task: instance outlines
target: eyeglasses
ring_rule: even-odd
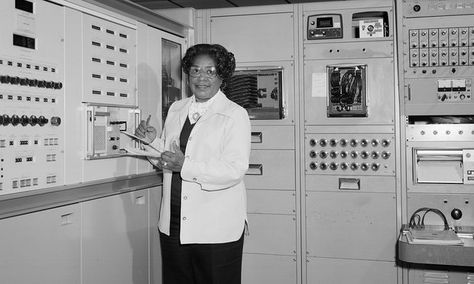
[[[201,67],[197,66],[191,66],[189,70],[189,76],[194,77],[198,77],[202,74],[206,77],[210,78],[214,78],[217,76],[217,72],[216,67],[212,66]]]

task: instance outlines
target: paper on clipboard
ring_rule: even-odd
[[[142,138],[139,137],[131,133],[125,132],[126,131],[121,131],[121,133],[132,138],[137,140],[143,143],[152,150],[157,152],[161,154],[162,151],[158,149],[157,149],[151,145],[151,143]]]
[[[131,155],[136,156],[152,157],[157,158],[161,157],[161,152],[152,150],[150,151],[143,150],[127,146],[126,145],[124,149],[128,152],[127,153]]]

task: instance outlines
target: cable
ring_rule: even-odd
[[[425,217],[429,212],[433,212],[440,216],[444,224],[444,230],[449,230],[449,225],[447,220],[444,214],[438,209],[432,208],[424,207],[416,210],[411,216],[409,222],[409,226],[410,228],[419,229],[423,229],[425,225],[424,223]],[[421,216],[417,213],[423,212],[424,211],[423,215]]]

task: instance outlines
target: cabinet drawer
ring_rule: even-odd
[[[293,150],[252,150],[250,157],[250,164],[244,180],[247,188],[260,189],[265,189],[284,190],[295,189],[295,156]]]
[[[242,283],[251,284],[260,284],[264,283],[279,284],[297,283],[297,273],[296,260],[294,256],[281,256],[273,255],[251,254],[243,254],[243,261],[242,276],[243,280]]]
[[[289,215],[256,214],[248,214],[249,228],[249,235],[245,237],[244,248],[244,252],[249,253],[277,254],[282,255],[296,255],[296,223],[295,216]]]
[[[295,191],[288,191],[262,190],[247,190],[248,202],[248,213],[255,213],[260,214],[264,213],[271,214],[295,214],[296,210],[295,208],[296,204],[295,197]]]
[[[265,126],[253,125],[251,129],[251,145],[252,149],[295,149],[295,138],[294,127],[290,125],[280,126]]]

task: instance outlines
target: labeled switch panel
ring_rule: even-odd
[[[30,10],[20,6],[15,6],[15,1],[0,1],[0,11],[11,11],[11,13],[2,13],[0,20],[2,27],[2,36],[4,40],[0,41],[0,195],[34,190],[63,185],[64,164],[64,58],[60,55],[64,54],[64,33],[63,29],[64,11],[62,7],[45,1],[35,1]]]
[[[350,175],[395,175],[394,149],[394,136],[390,135],[358,134],[351,134],[334,136],[330,134],[324,136],[321,134],[307,134],[305,138],[306,142],[306,174],[336,174],[341,175],[345,174]]]

